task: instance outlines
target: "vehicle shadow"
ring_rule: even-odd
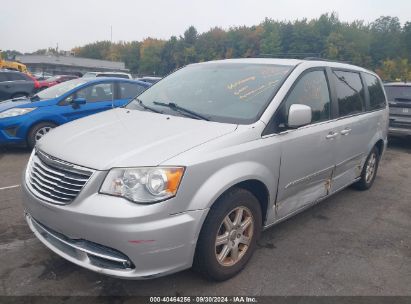
[[[400,150],[406,152],[411,153],[411,137],[389,137],[388,140],[388,147],[389,149]]]

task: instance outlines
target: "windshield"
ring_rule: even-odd
[[[41,91],[40,92],[36,94],[40,99],[50,99],[59,97],[70,90],[83,84],[89,81],[90,80],[82,79],[76,79],[68,81],[56,85]]]
[[[387,99],[390,101],[394,101],[397,99],[403,99],[407,100],[407,99],[411,101],[411,86],[385,86],[385,88],[387,95]]]
[[[241,124],[253,123],[258,119],[281,85],[282,81],[292,68],[292,66],[265,64],[231,63],[208,63],[191,65],[177,71],[156,84],[138,96],[138,100],[134,100],[126,107],[130,109],[142,109],[138,101],[139,99],[146,106],[171,114],[179,114],[171,108],[166,108],[158,103],[173,103],[213,121]]]

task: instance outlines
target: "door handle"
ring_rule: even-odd
[[[326,139],[330,139],[331,140],[338,136],[338,133],[337,132],[333,132],[333,131],[329,133],[326,137]]]
[[[345,129],[340,132],[342,136],[343,135],[349,135],[351,133],[352,129],[347,128]]]

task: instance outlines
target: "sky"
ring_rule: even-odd
[[[411,0],[301,0],[157,0],[14,0],[1,2],[0,33],[0,50],[14,49],[23,52],[31,52],[39,49],[58,46],[60,50],[69,50],[74,47],[101,40],[110,40],[112,31],[113,42],[122,41],[142,40],[148,37],[167,39],[173,35],[180,36],[192,24],[200,34],[211,28],[217,26],[227,29],[232,26],[257,25],[267,17],[276,20],[289,20],[318,18],[323,13],[336,12],[342,21],[363,20],[370,23],[382,15],[399,17],[401,24],[411,20]]]

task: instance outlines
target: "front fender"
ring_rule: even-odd
[[[273,182],[279,179],[273,174],[274,170],[271,170],[262,164],[254,161],[244,161],[239,163],[234,163],[219,169],[208,177],[200,186],[194,194],[189,207],[193,210],[208,208],[210,208],[223,193],[232,187],[242,182],[249,180],[256,180],[262,182],[268,190],[270,198],[274,198],[276,186]]]

